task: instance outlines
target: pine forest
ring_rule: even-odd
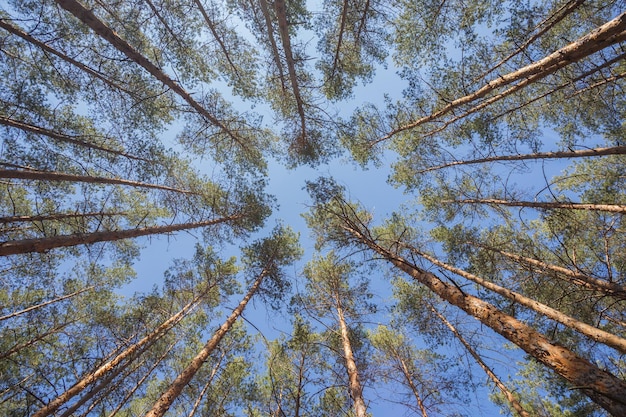
[[[626,417],[626,0],[0,0],[0,417],[240,416],[244,417],[489,416],[546,417]]]

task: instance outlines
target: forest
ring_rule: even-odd
[[[626,0],[0,0],[0,416],[15,417],[240,416],[244,417],[489,416],[546,417],[626,417]]]

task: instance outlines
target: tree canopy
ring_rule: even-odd
[[[403,415],[626,416],[626,72],[626,2],[619,0],[489,1],[409,0],[5,0],[0,9],[0,414],[10,416],[332,416]],[[145,266],[169,264],[162,272]]]

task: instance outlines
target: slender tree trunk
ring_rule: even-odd
[[[55,0],[59,5],[73,15],[90,28],[99,36],[107,41],[131,60],[142,67],[187,102],[188,104],[208,121],[230,137],[244,149],[248,148],[245,141],[232,131],[201,105],[179,84],[166,74],[159,68],[122,38],[102,21],[90,10],[84,7],[81,3],[76,0]]]
[[[570,202],[548,202],[526,201],[512,201],[497,199],[463,199],[459,200],[442,200],[441,203],[446,204],[454,203],[461,204],[487,204],[508,206],[515,207],[523,207],[543,209],[559,209],[582,210],[598,211],[618,213],[626,213],[626,205],[608,204],[568,203]]]
[[[178,231],[210,226],[243,218],[243,215],[234,215],[213,220],[200,222],[168,225],[133,229],[87,233],[83,233],[61,236],[14,241],[0,242],[0,256],[37,252],[44,252],[56,248],[74,246],[108,241],[112,241],[156,234],[164,234]]]
[[[0,169],[0,178],[23,179],[45,181],[60,181],[77,182],[121,185],[170,191],[185,194],[197,194],[191,191],[179,189],[162,185],[146,183],[116,178],[109,178],[105,177],[77,175],[51,171],[28,170]]]
[[[274,0],[274,8],[278,21],[279,30],[282,42],[293,92],[296,101],[297,109],[300,119],[302,140],[306,143],[306,121],[303,101],[301,95],[295,67],[295,61],[293,56],[288,28],[285,0]]]
[[[44,417],[55,413],[56,410],[72,398],[84,390],[91,384],[108,374],[124,361],[135,356],[141,349],[152,344],[190,313],[197,305],[203,296],[197,297],[143,338],[138,342],[130,346],[112,359],[84,377],[70,388],[43,407],[36,412],[32,417]]]
[[[199,394],[188,416],[189,417],[193,417],[195,414],[204,396],[210,387],[214,378],[218,371],[222,361],[225,355],[225,351],[220,357],[220,359],[216,365],[212,369],[208,379],[202,390]]]
[[[44,339],[49,336],[59,332],[64,328],[78,321],[80,319],[78,318],[57,326],[48,331],[38,335],[29,341],[18,344],[6,351],[0,353],[0,360],[4,359]]]
[[[626,382],[584,360],[568,349],[553,343],[531,327],[499,310],[494,306],[478,298],[465,293],[454,285],[447,284],[433,274],[425,271],[399,256],[380,246],[370,238],[350,218],[342,218],[346,223],[341,227],[362,244],[379,254],[386,260],[424,285],[448,303],[455,305],[521,348],[538,361],[548,366],[588,396],[595,402],[614,415],[626,415]]]
[[[386,140],[399,133],[419,126],[437,119],[464,105],[482,98],[497,89],[520,80],[525,85],[529,84],[525,80],[532,78],[533,82],[543,78],[570,64],[612,45],[620,42],[626,39],[626,11],[614,19],[597,28],[586,35],[538,61],[510,73],[502,75],[487,83],[475,92],[454,100],[441,109],[429,115],[407,124],[401,126],[393,130],[383,137],[375,140],[373,144]]]
[[[394,355],[396,360],[400,365],[403,375],[413,394],[415,398],[421,413],[423,417],[428,417],[427,411],[424,404],[419,392],[413,381],[413,378],[404,358],[394,349]]]
[[[189,384],[192,379],[207,359],[219,344],[222,339],[242,313],[250,299],[251,299],[258,289],[268,272],[264,269],[259,275],[246,295],[223,324],[220,327],[202,349],[182,372],[177,377],[157,401],[145,417],[160,417],[164,415],[178,396],[179,396],[185,386]]]
[[[513,394],[495,374],[484,362],[480,356],[470,345],[457,330],[447,319],[446,317],[439,312],[431,305],[430,308],[433,313],[445,324],[485,372],[488,376],[500,390],[507,399],[511,406],[520,417],[532,417],[526,410],[525,411],[517,399]]]
[[[336,307],[341,334],[342,345],[344,353],[345,364],[349,381],[349,390],[353,401],[353,405],[356,417],[365,417],[367,416],[365,403],[363,399],[363,391],[360,380],[349,337],[349,331],[345,320],[344,313],[339,300],[338,299]]]
[[[145,0],[149,7],[152,11],[159,21],[177,44],[181,50],[185,50],[185,47],[165,19],[151,0]]]
[[[468,243],[502,255],[512,260],[536,267],[539,269],[551,271],[556,273],[558,278],[591,290],[598,291],[610,296],[618,298],[622,300],[626,300],[626,288],[616,283],[610,282],[583,274],[566,268],[550,264],[531,258],[526,257],[508,252],[489,246],[473,242]]]
[[[601,148],[567,151],[543,152],[539,153],[510,155],[505,155],[461,161],[455,161],[419,170],[415,174],[421,174],[454,166],[476,164],[503,161],[514,161],[525,160],[548,159],[571,158],[616,155],[626,154],[626,146],[616,146],[614,147]]]
[[[338,38],[332,65],[329,78],[334,78],[336,70],[338,66],[339,61],[339,57],[342,45],[346,22],[347,18],[348,6],[348,0],[343,0],[342,5],[342,11],[340,19]]]
[[[420,256],[432,263],[478,284],[518,304],[529,308],[534,311],[568,327],[593,340],[597,341],[613,348],[623,354],[626,354],[626,340],[608,332],[575,319],[555,309],[527,297],[521,294],[500,286],[470,273],[442,262],[435,258],[414,248],[407,245],[402,245],[408,248],[411,252]]]
[[[260,8],[264,17],[271,49],[272,50],[273,60],[278,70],[282,88],[282,91],[285,92],[286,88],[286,84],[285,77],[279,51],[276,42],[273,28],[272,21],[267,0],[259,0]]]
[[[0,115],[0,124],[3,125],[16,128],[24,131],[41,135],[57,140],[61,142],[70,143],[79,146],[101,151],[112,154],[121,156],[130,159],[153,163],[155,162],[123,152],[108,148],[92,143],[85,141],[83,136],[73,136],[60,133],[51,130],[13,119]]]
[[[42,42],[25,32],[20,28],[11,24],[6,19],[0,19],[0,27],[15,35],[20,37],[30,43],[72,65],[100,80],[109,86],[116,90],[122,91],[136,99],[140,99],[137,94],[123,87],[113,80],[107,78],[101,73],[74,59]]]
[[[168,347],[168,348],[158,359],[148,371],[142,377],[135,385],[132,389],[128,391],[122,400],[112,412],[107,417],[114,417],[121,409],[124,405],[134,394],[145,381],[152,373],[157,367],[167,356],[174,347],[177,342],[175,342]]]
[[[93,290],[96,287],[90,286],[74,292],[39,304],[30,307],[4,316],[0,317],[0,321],[15,317],[26,313],[46,306],[75,296],[87,291]]]
[[[117,216],[123,216],[129,214],[125,212],[93,212],[89,213],[60,213],[48,215],[20,216],[0,217],[0,224],[32,222],[44,221],[65,220],[92,217]]]

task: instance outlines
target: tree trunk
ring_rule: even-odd
[[[626,301],[626,288],[618,284],[593,277],[577,272],[572,271],[566,268],[550,264],[531,258],[526,257],[508,252],[489,246],[472,242],[468,242],[472,245],[477,246],[502,255],[512,260],[536,267],[539,269],[552,271],[557,273],[556,277],[563,280],[588,289],[601,292],[607,295],[615,297]]]
[[[131,60],[143,68],[186,101],[189,105],[208,121],[230,137],[244,149],[246,149],[247,145],[244,140],[226,126],[197,102],[183,87],[171,78],[118,35],[102,21],[90,10],[86,8],[76,0],[55,0],[60,6],[69,12],[94,31],[99,36],[107,41]]]
[[[285,77],[281,60],[279,52],[274,35],[273,27],[268,5],[267,0],[259,0],[260,8],[264,17],[271,49],[272,50],[273,60],[278,70],[282,88],[282,91],[285,92],[286,86]]]
[[[125,360],[132,357],[141,349],[147,345],[151,345],[185,317],[195,308],[204,295],[197,297],[143,338],[138,342],[130,346],[114,358],[98,368],[84,377],[70,388],[43,407],[36,412],[32,417],[44,417],[53,414],[58,408],[77,395],[94,382],[100,379],[111,371]]]
[[[626,146],[617,146],[613,147],[579,150],[567,151],[545,152],[529,154],[507,155],[489,157],[470,160],[459,161],[455,161],[435,166],[430,167],[416,171],[416,174],[422,174],[428,172],[455,166],[476,164],[503,161],[514,161],[525,160],[548,159],[571,158],[616,155],[626,154]]]
[[[626,205],[600,204],[579,203],[559,202],[548,202],[526,201],[512,201],[496,199],[462,199],[460,200],[444,200],[440,202],[443,204],[448,204],[452,203],[463,204],[491,204],[515,207],[525,207],[543,209],[559,209],[582,210],[598,211],[618,213],[626,213]]]
[[[424,285],[444,300],[460,308],[516,345],[540,362],[548,366],[595,402],[614,415],[626,415],[626,383],[608,372],[602,370],[578,356],[567,348],[554,344],[543,335],[524,323],[502,312],[492,305],[476,297],[465,293],[454,285],[447,284],[433,274],[422,270],[408,261],[380,246],[357,227],[352,220],[343,218],[346,224],[340,226],[359,242],[379,254],[386,260]]]
[[[431,305],[430,308],[433,313],[445,324],[475,360],[504,395],[512,407],[520,417],[531,417],[529,413],[525,410],[523,408],[517,399],[513,394],[495,374],[484,362],[480,356],[469,344],[451,323],[446,318],[446,317],[439,312]]]
[[[349,390],[353,401],[353,405],[356,417],[365,417],[367,416],[365,403],[363,399],[363,390],[359,378],[359,376],[351,345],[349,338],[349,334],[344,315],[340,302],[336,306],[341,333],[342,347],[343,347],[345,363],[349,381]]]
[[[26,313],[46,306],[75,296],[87,291],[92,290],[96,287],[90,286],[74,292],[39,304],[30,307],[4,316],[0,317],[0,321],[3,321],[7,319],[21,315]]]
[[[510,84],[519,80],[525,85],[529,83],[524,81],[532,78],[533,82],[543,78],[570,64],[612,45],[620,42],[626,39],[626,12],[625,12],[577,40],[538,61],[510,73],[502,75],[487,83],[475,92],[454,100],[441,109],[429,115],[407,124],[401,126],[393,130],[383,137],[375,140],[373,144],[386,140],[399,133],[419,126],[437,119],[464,105],[484,97],[496,89]]]
[[[56,248],[90,244],[98,242],[112,241],[156,234],[163,234],[203,227],[214,225],[240,219],[244,217],[243,215],[233,215],[213,220],[200,222],[148,227],[144,228],[86,233],[81,233],[69,235],[14,241],[0,242],[0,256],[37,252],[44,252]]]
[[[394,350],[395,358],[400,364],[403,375],[413,394],[415,398],[421,413],[423,417],[428,417],[427,411],[424,404],[419,392],[413,381],[413,378],[404,358],[398,353]]]
[[[518,293],[505,288],[465,271],[442,262],[431,256],[407,245],[402,245],[408,248],[411,252],[420,256],[432,263],[478,284],[518,304],[529,308],[534,311],[568,327],[593,340],[597,341],[613,348],[623,354],[626,354],[626,340],[608,332],[575,319],[557,310]]]
[[[123,216],[129,214],[125,212],[93,212],[89,213],[60,213],[48,215],[20,216],[0,217],[0,224],[34,222],[46,221],[63,220],[92,217],[117,216]]]
[[[242,313],[249,301],[258,289],[266,275],[267,271],[263,270],[259,275],[246,295],[223,324],[220,327],[202,349],[190,363],[177,377],[157,401],[145,417],[160,417],[165,414],[186,385],[188,385],[194,376],[218,345],[225,334],[230,330],[232,326]]]
[[[101,146],[81,140],[81,136],[72,136],[60,133],[54,131],[3,116],[0,115],[0,124],[16,128],[28,132],[46,136],[48,137],[62,142],[69,143],[79,146],[102,151],[108,153],[121,156],[130,159],[153,163],[154,161],[131,155],[126,153]]]
[[[162,185],[146,183],[128,180],[95,176],[91,176],[77,175],[51,171],[28,170],[0,169],[0,178],[23,179],[45,181],[62,181],[106,184],[123,185],[144,188],[156,189],[175,192],[185,194],[197,194],[191,191],[179,189]]]

